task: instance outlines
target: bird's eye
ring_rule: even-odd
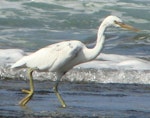
[[[122,22],[116,21],[115,19],[114,23],[118,25],[124,25],[124,23]]]
[[[114,23],[117,24],[117,21],[115,19]]]

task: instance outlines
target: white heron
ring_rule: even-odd
[[[24,90],[23,88],[22,92],[27,93],[27,96],[22,99],[19,103],[21,106],[25,106],[27,103],[32,97],[34,93],[34,86],[33,79],[32,75],[33,71],[49,71],[54,72],[56,73],[56,77],[57,79],[53,89],[62,107],[66,107],[66,103],[65,102],[62,98],[58,91],[58,85],[60,80],[65,73],[76,65],[82,63],[90,61],[96,58],[100,53],[103,47],[104,43],[104,39],[105,39],[104,35],[104,31],[105,31],[107,27],[112,26],[119,27],[134,31],[138,31],[137,29],[129,25],[123,23],[121,19],[115,16],[109,16],[105,18],[101,24],[98,30],[97,37],[97,41],[95,47],[91,49],[89,49],[81,42],[76,40],[66,41],[50,45],[41,49],[40,49],[34,53],[30,54],[32,55],[25,56],[21,59],[11,66],[11,68],[28,68],[28,74],[30,82],[30,90]]]

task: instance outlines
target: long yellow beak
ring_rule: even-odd
[[[132,26],[125,24],[124,23],[115,21],[116,24],[125,29],[130,30],[136,32],[141,31],[139,29],[135,28]]]

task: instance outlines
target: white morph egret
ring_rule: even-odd
[[[25,106],[27,102],[31,99],[34,93],[34,86],[33,81],[32,72],[36,70],[37,71],[48,71],[55,72],[56,74],[57,79],[53,89],[62,107],[66,107],[65,101],[62,98],[58,91],[58,85],[60,80],[65,73],[76,65],[82,63],[93,60],[94,59],[99,55],[103,47],[105,38],[103,34],[107,27],[112,26],[119,27],[134,31],[138,31],[137,29],[129,25],[124,24],[121,19],[115,16],[109,16],[105,18],[101,24],[98,30],[97,37],[97,41],[95,46],[93,49],[89,49],[81,42],[76,40],[66,41],[50,45],[39,50],[32,54],[28,56],[25,56],[14,64],[14,65],[11,66],[11,68],[28,68],[28,72],[30,83],[30,90],[24,90],[23,88],[22,92],[29,94],[18,103],[22,106]]]

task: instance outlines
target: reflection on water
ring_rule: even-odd
[[[150,96],[150,85],[130,84],[104,84],[88,83],[62,82],[59,87],[59,89],[66,102],[68,106],[67,108],[61,108],[59,103],[52,89],[54,82],[46,81],[35,81],[35,93],[32,100],[28,103],[26,107],[20,107],[17,102],[26,95],[19,90],[24,88],[28,88],[28,82],[19,80],[0,80],[0,95],[1,93],[0,100],[1,100],[0,105],[0,117],[13,117],[17,118],[21,117],[26,118],[24,117],[34,118],[40,117],[69,118],[85,117],[90,118],[101,118],[105,117],[126,118],[134,117],[139,118],[146,118],[150,117],[150,104],[149,100]]]

